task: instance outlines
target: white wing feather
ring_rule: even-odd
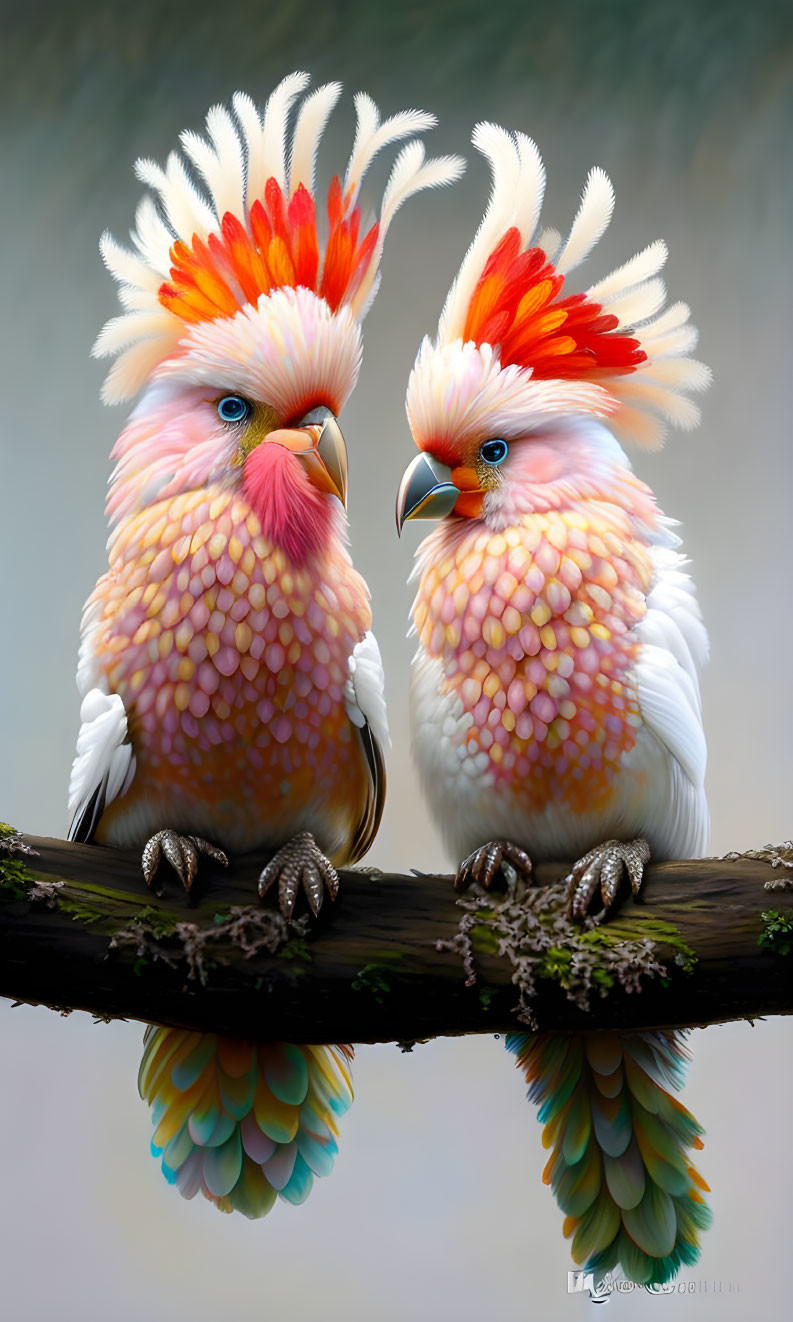
[[[70,836],[90,807],[98,791],[105,806],[125,792],[134,776],[135,762],[132,747],[127,741],[128,732],[126,712],[120,695],[103,693],[100,688],[92,688],[86,693],[81,706],[81,727],[78,735],[76,756],[73,764],[69,788]]]
[[[647,599],[648,612],[660,611],[677,626],[689,655],[689,662],[686,666],[694,677],[708,659],[709,649],[708,638],[695,595],[694,585],[690,577],[682,568],[686,563],[685,557],[673,549],[662,546],[654,546],[651,551],[657,577]],[[672,531],[672,520],[661,519],[662,523],[667,534],[676,544],[678,540]]]
[[[376,742],[383,750],[390,750],[391,745],[389,732],[385,699],[383,666],[378,645],[373,633],[369,631],[354,649],[349,661],[349,675],[345,692],[345,703],[347,712],[353,724],[360,729],[367,723]]]
[[[636,668],[636,678],[641,715],[647,727],[679,764],[686,776],[699,791],[703,786],[706,762],[706,746],[702,723],[698,673],[708,656],[708,641],[690,577],[684,572],[685,558],[676,548],[679,544],[674,522],[662,516],[655,533],[656,543],[650,548],[656,578],[647,598],[647,613],[634,632],[642,644]]]
[[[635,671],[640,712],[644,723],[678,762],[694,785],[700,786],[704,779],[706,760],[706,745],[701,721],[698,689],[696,683],[678,661],[671,646],[644,644]],[[681,636],[673,621],[670,630],[670,641],[678,641]],[[656,612],[655,624],[662,618],[660,612]]]

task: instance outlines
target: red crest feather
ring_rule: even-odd
[[[98,356],[118,356],[103,386],[103,398],[112,403],[132,396],[175,353],[189,328],[237,316],[277,290],[302,290],[322,301],[333,316],[346,311],[339,324],[361,323],[376,292],[384,238],[399,207],[417,192],[452,182],[462,172],[463,162],[454,156],[426,160],[420,135],[435,124],[435,116],[417,109],[401,111],[381,122],[378,108],[366,93],[356,94],[356,132],[343,180],[335,177],[329,189],[324,244],[318,236],[314,163],[325,126],[342,90],[339,83],[324,84],[301,101],[293,126],[290,121],[291,108],[308,84],[308,75],[298,72],[283,78],[260,110],[247,94],[235,93],[231,110],[213,105],[206,117],[206,137],[187,131],[180,136],[184,159],[174,151],[163,168],[147,158],[137,162],[136,173],[150,191],[139,203],[131,251],[104,234],[100,247],[107,265],[122,287],[123,313],[105,324],[92,350]],[[410,138],[394,160],[377,220],[362,237],[358,193],[371,162],[385,148]]]
[[[505,233],[488,258],[468,304],[463,339],[500,346],[501,365],[514,364],[531,369],[533,378],[597,378],[602,372],[609,376],[632,373],[647,357],[638,339],[617,331],[619,319],[583,293],[560,297],[565,281],[540,247],[532,247],[523,253],[520,231],[514,226]]]
[[[287,205],[276,178],[268,178],[263,197],[250,206],[250,234],[230,211],[224,214],[219,235],[211,232],[206,243],[194,234],[190,245],[179,239],[172,245],[170,280],[159,286],[159,303],[188,323],[233,315],[247,304],[256,304],[260,296],[276,288],[304,286],[322,296],[333,311],[353,295],[373,253],[379,235],[376,222],[359,243],[360,208],[355,206],[347,217],[342,206],[340,178],[334,177],[328,195],[329,232],[321,272],[314,200],[301,183]]]

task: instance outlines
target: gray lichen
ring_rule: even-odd
[[[793,890],[793,841],[788,840],[775,845],[768,844],[759,849],[752,849],[742,852],[732,851],[723,856],[726,861],[739,861],[743,859],[749,859],[769,863],[772,868],[776,869],[780,868],[788,870],[788,875],[768,879],[764,884],[764,889],[768,891],[788,891]]]
[[[450,940],[438,940],[435,949],[456,951],[462,958],[467,987],[477,982],[476,954],[495,955],[508,959],[512,967],[512,982],[518,990],[518,1001],[514,1009],[518,1020],[535,1030],[539,1027],[533,1008],[540,981],[553,981],[563,988],[569,1001],[588,1012],[593,994],[602,997],[618,986],[626,995],[640,991],[646,978],[666,978],[667,967],[659,957],[661,947],[671,948],[676,962],[689,971],[697,959],[673,925],[657,920],[620,916],[604,924],[587,917],[582,924],[572,924],[566,914],[566,886],[533,888],[511,880],[503,899],[472,893],[456,900],[463,912],[456,935]]]
[[[219,961],[209,952],[229,945],[239,950],[248,959],[262,952],[270,954],[284,953],[291,944],[304,943],[308,928],[308,918],[287,919],[280,912],[249,906],[237,906],[230,909],[227,916],[217,915],[213,926],[205,928],[189,922],[175,922],[169,931],[155,930],[145,921],[134,922],[114,933],[109,944],[112,949],[132,949],[140,969],[146,961],[161,961],[174,968],[186,962],[189,980],[197,980],[203,985],[207,984],[209,967]]]
[[[25,855],[33,857],[40,857],[39,852],[26,844],[21,833],[15,828],[4,822],[0,822],[0,854],[10,855],[15,854]]]
[[[32,902],[41,901],[49,908],[57,908],[61,897],[60,893],[66,886],[66,881],[54,881],[50,882],[39,879],[30,886],[27,891],[27,899]]]

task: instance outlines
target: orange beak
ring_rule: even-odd
[[[347,452],[342,432],[335,418],[329,416],[324,422],[298,428],[285,428],[271,431],[262,438],[262,444],[278,444],[291,451],[303,466],[312,484],[319,490],[337,496],[346,508],[348,468]]]

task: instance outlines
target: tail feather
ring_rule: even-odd
[[[689,1148],[702,1148],[700,1125],[672,1093],[682,1087],[688,1058],[681,1032],[658,1032],[641,1034],[605,1033],[563,1036],[558,1034],[509,1034],[507,1042],[527,1080],[530,1099],[539,1105],[538,1117],[543,1124],[543,1145],[552,1151],[543,1175],[565,1215],[564,1234],[571,1239],[572,1259],[590,1271],[621,1269],[627,1279],[643,1284],[662,1283],[673,1277],[682,1265],[693,1265],[699,1256],[699,1234],[710,1225],[711,1213],[701,1194],[709,1188],[689,1160]]]
[[[291,1203],[302,1203],[311,1191],[314,1177],[330,1174],[338,1151],[337,1118],[347,1110],[352,1100],[351,1046],[302,1046],[281,1043],[255,1044],[242,1040],[149,1025],[144,1038],[144,1052],[139,1074],[139,1092],[152,1108],[154,1127],[152,1154],[160,1159],[164,1176],[188,1200],[200,1192],[223,1211],[237,1210],[252,1219],[266,1215],[278,1196]]]

